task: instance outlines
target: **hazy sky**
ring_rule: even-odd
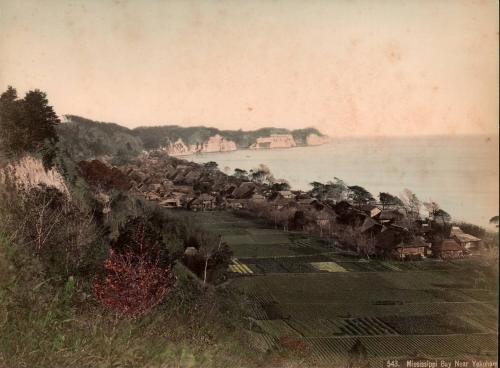
[[[201,1],[136,1],[0,0],[0,89],[12,84],[22,94],[29,89],[39,88],[46,91],[58,114],[76,114],[102,121],[114,121],[128,126],[170,124],[192,125],[205,124],[221,128],[250,129],[264,126],[297,127],[314,126],[332,135],[385,135],[498,133],[498,1],[381,0],[351,1],[331,0]]]

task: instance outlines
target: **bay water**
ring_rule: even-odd
[[[435,136],[428,137],[339,138],[326,145],[266,150],[240,150],[231,152],[198,154],[184,158],[201,164],[210,161],[217,162],[221,170],[231,173],[237,168],[246,170],[255,169],[260,163],[269,167],[275,178],[286,179],[294,189],[309,190],[311,181],[327,182],[337,176],[349,185],[359,185],[364,187],[376,196],[383,191],[398,195],[406,188],[412,190],[422,202],[434,200],[457,221],[465,221],[488,227],[488,220],[493,216],[498,215],[499,185],[499,146],[498,137],[476,136]]]

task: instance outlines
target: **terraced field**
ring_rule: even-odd
[[[270,227],[263,222],[255,221],[224,212],[198,213],[199,221],[209,229],[220,234],[233,250],[234,259],[230,269],[232,276],[230,287],[240,290],[248,305],[249,333],[256,349],[263,351],[279,348],[280,340],[285,336],[304,343],[313,359],[333,364],[345,362],[353,346],[361,343],[366,350],[372,366],[380,366],[383,359],[416,357],[427,358],[471,358],[496,359],[498,339],[497,285],[486,285],[477,272],[482,266],[482,259],[472,258],[450,262],[427,260],[416,262],[397,262],[373,260],[360,260],[340,254],[331,243],[301,234],[284,232]]]

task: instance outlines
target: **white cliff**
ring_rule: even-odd
[[[306,139],[306,142],[308,146],[315,146],[324,144],[328,142],[329,141],[329,137],[325,136],[320,136],[316,134],[313,133],[313,134],[308,135]]]
[[[54,166],[48,170],[45,169],[41,160],[30,156],[25,156],[20,159],[9,164],[7,166],[0,170],[0,184],[4,184],[8,182],[14,183],[19,188],[27,190],[38,187],[46,186],[55,188],[68,196],[69,196],[69,191],[62,176]]]
[[[168,147],[166,149],[167,153],[172,156],[179,156],[188,155],[193,153],[190,149],[183,141],[180,137],[176,142],[172,143],[170,143]]]
[[[206,141],[201,144],[187,146],[180,137],[175,143],[172,143],[167,147],[165,149],[169,155],[174,156],[179,156],[188,155],[196,153],[224,152],[225,152],[238,150],[235,142],[227,139],[218,134],[215,135],[211,137]]]
[[[215,135],[209,138],[208,141],[204,142],[199,149],[199,152],[207,152],[205,153],[214,152],[223,152],[234,151],[238,149],[234,141],[229,140],[225,138],[218,134]]]
[[[268,149],[283,148],[287,148],[296,147],[296,142],[291,134],[272,134],[271,136],[265,137],[257,138],[255,143],[249,148],[253,149]]]

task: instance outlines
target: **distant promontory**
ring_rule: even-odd
[[[172,156],[190,155],[196,153],[225,152],[243,149],[264,149],[285,148],[320,145],[326,143],[330,138],[315,128],[308,128],[292,130],[272,127],[251,131],[235,130],[221,130],[216,128],[203,126],[183,127],[176,125],[169,125],[129,129],[118,124],[99,122],[73,115],[65,115],[64,123],[58,127],[62,136],[73,143],[74,154],[83,159],[98,156],[133,156],[144,150],[164,149]]]

